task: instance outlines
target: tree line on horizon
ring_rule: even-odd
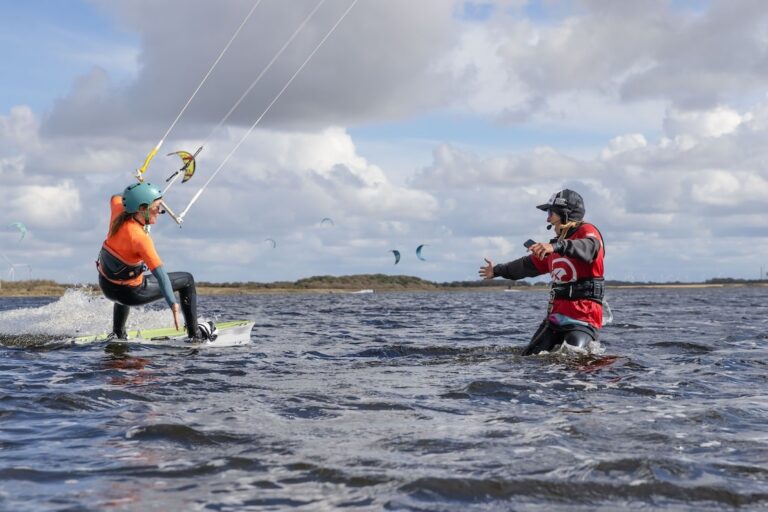
[[[203,281],[196,282],[199,287],[243,289],[287,290],[340,289],[422,289],[501,288],[544,288],[550,284],[545,281],[534,281],[482,280],[439,282],[425,280],[415,276],[375,274],[361,274],[357,275],[335,276],[328,275],[314,276],[293,281],[258,282],[254,281],[223,282],[219,283]],[[0,280],[0,290],[13,291],[39,291],[44,290],[53,291],[76,286],[92,289],[98,289],[97,285],[91,283],[85,284],[62,284],[53,280],[37,279],[35,280],[18,280],[12,281]],[[766,280],[727,278],[718,277],[699,282],[669,281],[665,282],[610,280],[604,281],[607,286],[676,285],[702,284],[717,285],[750,284],[766,283]]]
[[[250,281],[246,282],[226,282],[222,283],[198,282],[199,286],[230,288],[298,289],[316,289],[329,288],[352,289],[381,288],[413,288],[428,289],[451,288],[529,288],[548,287],[550,282],[544,281],[529,282],[524,280],[512,281],[502,279],[437,282],[422,279],[414,276],[375,274],[361,274],[357,275],[336,276],[326,275],[300,279],[294,282],[282,281],[267,283]],[[733,278],[712,278],[702,282],[669,281],[665,282],[643,281],[605,280],[606,286],[631,286],[667,284],[676,285],[701,284],[757,284],[765,281]]]

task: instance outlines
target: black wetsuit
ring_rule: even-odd
[[[589,343],[598,339],[598,331],[590,326],[575,325],[561,326],[555,326],[546,318],[541,324],[522,353],[524,356],[537,354],[543,351],[550,352],[556,347],[565,343],[571,346],[582,348],[586,348]]]
[[[125,330],[126,323],[131,306],[144,305],[163,298],[164,294],[155,276],[146,274],[142,283],[136,287],[123,286],[111,282],[99,274],[99,284],[105,296],[115,303],[113,310],[113,332],[119,338],[125,338],[127,334]],[[168,276],[171,282],[173,291],[178,291],[183,315],[185,320],[187,333],[190,338],[194,338],[197,333],[197,303],[195,283],[192,274],[185,272],[169,272]]]

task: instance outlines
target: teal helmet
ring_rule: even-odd
[[[136,183],[127,187],[123,193],[122,200],[124,208],[127,213],[134,213],[138,212],[140,206],[145,204],[149,205],[154,201],[162,197],[162,193],[160,189],[150,183]]]

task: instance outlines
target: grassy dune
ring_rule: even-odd
[[[221,283],[197,282],[198,293],[202,295],[230,295],[262,293],[345,293],[368,289],[379,291],[459,291],[511,288],[525,290],[547,290],[547,285],[542,282],[533,284],[523,281],[512,282],[500,279],[488,281],[459,281],[447,283],[437,283],[410,276],[401,275],[393,276],[381,274],[364,274],[344,276],[316,276],[292,282],[274,282],[270,283],[248,282],[233,282]],[[29,280],[25,281],[0,281],[0,296],[16,297],[27,296],[61,296],[68,288],[78,288],[99,293],[99,287],[94,284],[77,285],[63,284],[50,280]],[[666,283],[607,281],[606,285],[610,288],[690,288],[713,287],[768,286],[768,282],[725,278],[709,280],[703,283]]]

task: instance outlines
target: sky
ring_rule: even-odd
[[[164,215],[151,234],[168,271],[190,270],[199,282],[290,281],[315,275],[404,274],[439,282],[475,279],[484,257],[500,263],[525,256],[524,240],[547,240],[546,214],[534,208],[565,187],[584,196],[587,220],[600,228],[606,242],[606,279],[641,281],[699,281],[720,277],[757,279],[768,270],[768,8],[762,0],[681,1],[541,0],[456,1],[446,0],[359,0],[331,33],[352,0],[144,0],[0,0],[0,176],[4,206],[0,210],[0,278],[7,280],[13,263],[16,278],[52,279],[64,283],[96,283],[94,261],[108,229],[110,197],[135,181],[134,172],[170,127],[249,12],[254,11],[171,130],[144,177],[161,187],[181,162],[170,152],[202,148],[193,180],[168,189],[165,202],[177,212],[211,179],[179,227]],[[225,121],[226,114],[255,81],[253,87]],[[22,240],[15,223],[22,222],[28,230]],[[416,257],[415,248],[423,243],[424,262]],[[393,248],[403,254],[395,266]]]

